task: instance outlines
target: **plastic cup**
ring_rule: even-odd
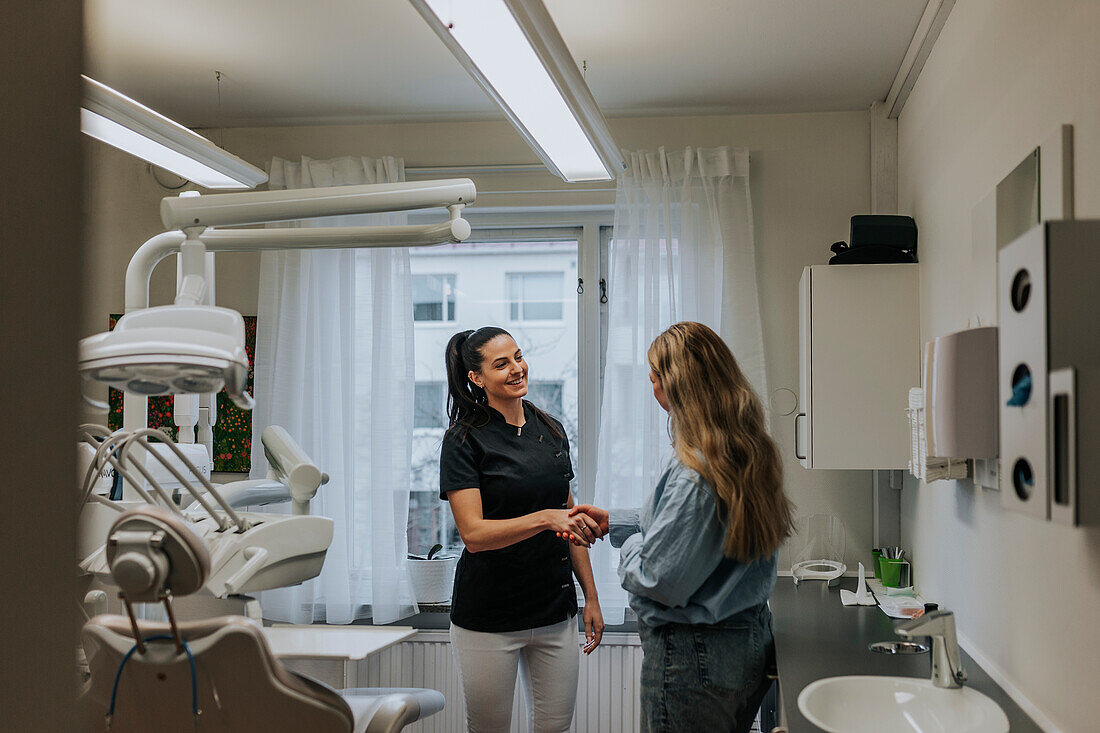
[[[881,579],[881,562],[883,558],[880,549],[872,549],[873,567],[873,574],[875,578]]]
[[[908,565],[907,562],[901,559],[895,559],[881,558],[881,579],[883,586],[894,588],[900,587],[902,568],[902,564]]]

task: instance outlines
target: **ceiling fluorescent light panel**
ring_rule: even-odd
[[[90,136],[183,177],[196,184],[211,189],[243,189],[252,188],[267,181],[267,173],[220,148],[202,136],[107,86],[83,75],[84,100],[81,111],[81,131]]]
[[[410,0],[461,63],[494,100],[551,171],[570,182],[614,179],[626,166],[597,105],[544,6],[536,0]]]

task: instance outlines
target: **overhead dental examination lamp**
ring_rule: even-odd
[[[469,179],[359,185],[318,189],[252,192],[164,198],[161,205],[161,220],[170,231],[146,241],[132,257],[126,276],[126,312],[113,330],[86,338],[80,342],[79,369],[84,376],[127,392],[123,427],[134,429],[145,426],[148,396],[189,393],[212,394],[225,386],[229,397],[243,409],[251,409],[252,399],[245,391],[248,369],[242,317],[235,311],[214,306],[207,287],[207,252],[405,246],[463,242],[472,233],[469,223],[461,216],[463,208],[476,200],[476,188]],[[255,224],[320,217],[414,210],[426,208],[447,208],[450,218],[438,224],[423,225],[211,230],[207,227]],[[149,308],[149,276],[159,260],[177,251],[181,256],[180,281],[175,304]]]
[[[81,343],[80,369],[87,377],[124,391],[144,395],[218,393],[224,386],[230,399],[242,409],[252,409],[252,398],[245,392],[249,367],[244,341],[244,321],[240,314],[230,309],[199,305],[176,305],[147,309],[124,316],[112,331],[86,338]]]

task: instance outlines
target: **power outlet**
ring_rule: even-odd
[[[994,490],[999,490],[1000,463],[999,459],[974,459],[973,463],[974,473],[974,483],[983,488]]]

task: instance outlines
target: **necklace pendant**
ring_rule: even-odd
[[[517,436],[521,436],[522,427],[517,427]]]

